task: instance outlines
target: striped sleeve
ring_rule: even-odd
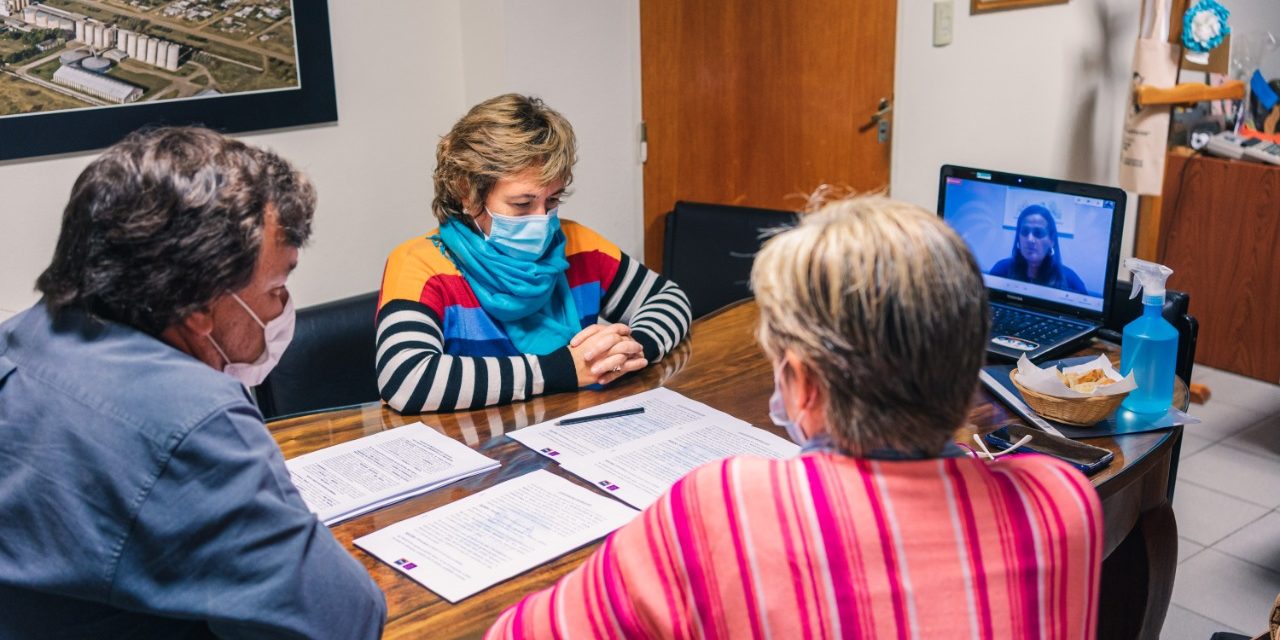
[[[470,409],[525,400],[542,394],[566,390],[556,381],[571,380],[576,383],[574,364],[566,347],[545,356],[530,355],[480,357],[445,354],[440,319],[430,307],[422,303],[405,300],[390,300],[378,313],[376,341],[376,374],[381,397],[394,410],[407,414]]]
[[[688,333],[692,317],[690,304],[687,296],[676,283],[649,269],[627,254],[623,253],[616,273],[606,292],[601,317],[611,322],[625,323],[631,327],[633,337],[643,346],[645,358],[651,363],[658,361],[678,345]]]

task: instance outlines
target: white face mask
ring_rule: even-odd
[[[291,341],[294,333],[296,316],[291,295],[286,301],[282,313],[266,325],[239,296],[233,293],[232,296],[263,330],[265,347],[261,355],[252,363],[233,363],[210,334],[208,338],[225,363],[222,371],[249,387],[257,386],[262,382],[276,365]]]
[[[791,420],[786,410],[785,402],[782,395],[778,372],[775,368],[774,379],[775,385],[769,404],[770,417],[774,424],[785,429],[789,438],[798,445],[805,446],[807,438],[804,432],[796,422]]]

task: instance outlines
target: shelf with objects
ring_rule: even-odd
[[[1280,174],[1280,83],[1265,80],[1263,63],[1279,47],[1273,33],[1250,31],[1231,34],[1226,10],[1211,0],[1173,0],[1166,22],[1158,5],[1148,0],[1143,9],[1157,15],[1143,26],[1147,42],[1139,41],[1131,110],[1126,126],[1126,144],[1134,138],[1133,124],[1146,116],[1147,131],[1162,142],[1145,149],[1146,172],[1139,181],[1122,169],[1121,186],[1139,194],[1134,253],[1137,257],[1167,265],[1175,271],[1168,286],[1191,294],[1201,326],[1196,362],[1273,383],[1280,381],[1280,336],[1266,328],[1280,326],[1280,283],[1272,282],[1280,267],[1273,245],[1280,236]],[[1128,146],[1122,152],[1122,165],[1130,162]],[[1149,72],[1153,57],[1161,69]],[[1154,26],[1167,24],[1167,34]]]

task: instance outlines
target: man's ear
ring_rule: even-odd
[[[210,309],[205,309],[190,313],[179,322],[187,331],[199,336],[206,336],[211,334],[213,326],[212,315]]]

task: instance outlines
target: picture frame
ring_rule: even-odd
[[[294,0],[291,4],[297,81],[294,87],[180,99],[151,101],[0,116],[0,162],[103,148],[116,142],[134,130],[149,126],[190,125],[204,126],[226,133],[274,129],[338,121],[327,0]]]
[[[999,11],[1049,5],[1061,4],[1065,4],[1070,0],[971,0],[970,11],[971,14],[978,14]]]

